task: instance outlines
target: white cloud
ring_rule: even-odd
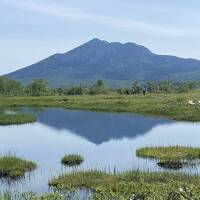
[[[16,1],[8,0],[2,0],[2,2],[1,3],[12,6],[29,11],[61,18],[69,20],[85,20],[97,23],[99,23],[105,26],[105,25],[117,28],[121,30],[135,32],[139,32],[143,34],[150,35],[167,36],[171,37],[186,36],[191,36],[200,35],[200,30],[188,30],[170,27],[163,26],[154,24],[151,24],[147,22],[134,20],[130,19],[125,19],[116,17],[112,17],[94,14],[88,13],[79,8],[73,8],[57,3],[43,4],[45,3],[36,3],[36,1],[24,0],[14,0]]]
[[[13,1],[9,0],[3,0],[1,3],[12,6],[22,9],[38,13],[52,16],[65,18],[72,19],[82,19],[90,17],[88,14],[84,13],[79,9],[77,9],[69,7],[63,7],[61,4],[55,3],[46,4],[42,3],[37,3],[29,0],[23,1],[25,0],[17,0]]]
[[[117,18],[101,16],[97,16],[94,18],[100,21],[100,22],[104,22],[112,26],[120,28],[127,31],[140,32],[141,32],[144,34],[150,35],[167,36],[173,37],[180,36],[191,36],[200,35],[200,30],[192,30],[178,29],[152,24],[145,22],[133,20]]]

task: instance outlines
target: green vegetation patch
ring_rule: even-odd
[[[136,154],[138,157],[147,158],[161,160],[193,160],[200,159],[200,148],[189,147],[179,146],[169,146],[167,147],[147,147],[141,148],[136,151]]]
[[[76,166],[81,164],[84,160],[85,159],[81,156],[77,154],[68,154],[70,155],[66,155],[62,158],[61,162],[63,165],[72,166]]]
[[[70,96],[57,96],[35,97],[0,97],[0,107],[21,107],[25,106],[38,107],[61,107],[69,109],[80,109],[100,111],[117,112],[130,112],[134,113],[150,115],[159,116],[163,116],[174,120],[189,121],[200,121],[200,106],[198,105],[192,106],[187,103],[190,99],[197,103],[200,99],[200,91],[193,91],[193,92],[177,94],[174,93],[170,94],[163,94],[131,95],[121,95],[114,93],[110,93],[106,95],[92,95]]]
[[[18,114],[10,115],[4,114],[0,114],[0,125],[16,125],[21,124],[32,123],[36,121],[36,117],[26,114]]]
[[[27,171],[28,172],[32,171],[36,168],[36,164],[34,162],[25,160],[17,157],[15,156],[7,155],[9,156],[4,156],[0,157],[0,177],[3,178],[8,178],[15,179],[23,177]]]
[[[40,196],[32,192],[21,193],[17,192],[12,193],[8,192],[5,193],[0,196],[0,200],[68,200],[70,199],[70,195],[67,193],[56,192],[48,193],[43,194]]]
[[[161,200],[172,199],[182,200],[183,199],[195,199],[200,196],[200,186],[199,177],[175,173],[161,172],[152,173],[148,172],[131,171],[118,174],[112,174],[104,172],[90,170],[92,171],[85,171],[69,173],[55,178],[50,181],[49,185],[58,189],[79,188],[85,188],[90,189],[93,193],[93,200],[100,199],[146,199],[150,200],[157,199]]]

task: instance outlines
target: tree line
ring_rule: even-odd
[[[191,91],[191,90],[200,89],[200,82],[198,81],[192,81],[174,82],[169,80],[171,79],[166,79],[168,80],[154,81],[149,81],[145,83],[141,83],[137,81],[134,81],[132,84],[131,88],[127,89],[120,89],[119,88],[118,93],[123,94],[138,94],[143,92],[146,93],[146,92],[149,93],[184,93]]]
[[[110,92],[116,92],[120,94],[124,94],[157,93],[166,93],[177,92],[175,93],[187,92],[191,90],[198,89],[200,88],[200,82],[191,81],[179,82],[173,82],[169,80],[155,81],[150,81],[145,83],[141,83],[137,81],[134,81],[129,88],[112,89],[107,87],[102,80],[97,80],[93,85],[89,86],[85,86],[81,85],[77,86],[73,86],[54,88],[50,88],[47,81],[42,79],[36,79],[27,85],[26,86],[22,85],[19,81],[11,80],[5,77],[0,77],[0,95],[3,96],[39,96],[62,95],[83,95],[85,94],[90,95],[107,94]]]
[[[108,90],[104,84],[102,80],[97,80],[96,83],[89,87],[82,86],[82,85],[78,86],[74,86],[55,88],[50,88],[47,81],[42,79],[35,79],[30,83],[26,86],[22,85],[20,81],[11,80],[5,77],[0,77],[0,95],[3,96],[40,96],[61,95],[81,95],[86,94],[90,95],[107,94]]]
[[[0,95],[9,96],[36,96],[49,95],[50,93],[50,91],[48,85],[46,81],[41,79],[34,80],[29,84],[27,86],[23,86],[20,81],[11,80],[5,77],[0,77]]]

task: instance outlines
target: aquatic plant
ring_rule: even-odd
[[[94,188],[93,191],[92,196],[84,198],[86,200],[199,200],[200,194],[199,186],[191,185],[186,184],[178,182],[177,183],[172,181],[165,185],[154,185],[146,184],[142,182],[138,185],[133,182],[128,184],[120,183],[113,189],[107,189],[103,187]],[[61,193],[57,192],[47,193],[40,196],[37,195],[32,192],[28,192],[26,193],[19,193],[15,194],[8,193],[0,196],[0,200],[73,200],[77,200],[84,199],[77,196],[73,196],[67,195],[70,193]]]
[[[36,193],[30,192],[20,193],[16,191],[12,193],[8,192],[3,193],[5,194],[0,195],[0,200],[73,200],[80,200],[80,195],[79,191],[74,191],[72,188],[71,190],[65,191],[59,191],[57,190],[52,192],[39,195],[35,194]]]
[[[72,166],[80,165],[84,160],[85,159],[81,156],[77,154],[68,154],[70,155],[66,155],[62,158],[61,162],[63,165]]]
[[[193,160],[200,159],[200,148],[189,147],[185,146],[167,146],[165,147],[147,147],[141,148],[136,151],[136,154],[138,157],[147,158],[161,160]]]
[[[195,176],[177,173],[159,172],[154,173],[150,172],[130,171],[122,173],[116,174],[112,174],[104,172],[93,170],[88,171],[84,171],[69,173],[61,176],[57,179],[52,180],[57,189],[53,188],[55,192],[43,194],[44,195],[39,196],[31,192],[23,193],[17,193],[12,194],[8,193],[0,197],[0,200],[72,200],[76,200],[80,199],[80,194],[78,188],[82,189],[87,188],[91,190],[91,195],[84,198],[90,200],[150,200],[188,200],[193,199],[197,200],[200,199],[200,192],[199,177]]]
[[[14,155],[5,155],[0,157],[0,177],[5,178],[7,178],[16,179],[24,176],[26,172],[28,172],[32,171],[36,168],[36,164],[34,162],[25,160],[17,157]]]
[[[172,181],[165,185],[161,184],[156,185],[152,184],[147,184],[142,182],[139,184],[135,184],[134,182],[126,184],[122,183],[121,185],[121,183],[114,189],[107,190],[106,188],[100,187],[96,188],[93,193],[92,200],[111,200],[109,199],[116,200],[169,200],[191,200],[195,199],[196,200],[200,199],[200,197],[199,186],[191,185],[186,184]]]
[[[199,199],[200,195],[199,177],[179,173],[159,172],[150,172],[130,171],[122,173],[117,174],[113,174],[94,170],[84,171],[69,173],[55,178],[50,181],[49,185],[60,189],[77,188],[86,188],[92,190],[92,200],[111,200],[109,199],[117,200],[125,200],[129,199],[136,200],[140,199],[143,200],[153,200],[157,199],[162,200],[180,200]]]
[[[12,115],[8,114],[10,115],[6,114],[0,114],[0,125],[16,125],[21,124],[32,123],[36,121],[36,117],[26,114],[14,114]]]

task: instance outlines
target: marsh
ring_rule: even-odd
[[[56,177],[63,172],[69,172],[73,170],[90,169],[92,168],[109,171],[125,171],[131,169],[149,170],[154,171],[163,170],[153,161],[145,159],[137,158],[135,154],[136,149],[147,146],[180,145],[187,145],[196,147],[200,145],[200,124],[196,123],[177,122],[158,117],[149,117],[127,113],[120,113],[98,112],[76,110],[76,111],[59,108],[25,108],[17,109],[14,108],[10,109],[6,109],[6,112],[23,113],[35,115],[38,121],[32,124],[8,126],[0,126],[0,153],[5,154],[8,152],[15,153],[22,158],[35,161],[38,167],[33,173],[26,176],[26,178],[16,182],[8,182],[2,179],[1,185],[2,190],[8,190],[31,191],[41,193],[50,191],[48,184],[49,179]],[[84,163],[75,169],[67,168],[61,165],[60,160],[65,154],[72,154],[74,153],[81,154],[84,158]],[[190,173],[200,173],[200,169],[198,167],[192,170],[185,168],[180,170]]]

